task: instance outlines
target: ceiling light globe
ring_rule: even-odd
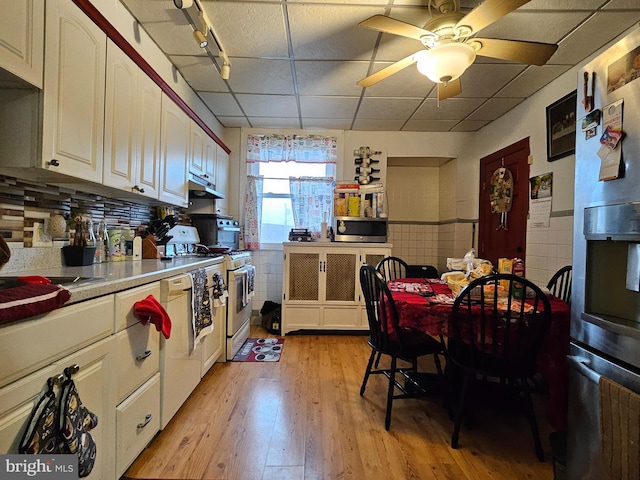
[[[205,36],[201,31],[196,29],[193,33],[195,39],[198,44],[199,44],[200,48],[205,48],[208,44],[208,42]]]
[[[464,72],[473,62],[476,56],[475,50],[468,44],[456,42],[452,42],[438,45],[428,50],[418,52],[417,65],[419,72],[427,77],[432,81],[436,83],[447,83],[460,77]]]

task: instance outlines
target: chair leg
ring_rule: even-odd
[[[434,354],[434,361],[436,368],[438,376],[442,377],[443,373],[441,364],[439,356],[439,354]]]
[[[378,352],[374,367],[377,369],[379,366],[379,364],[382,354],[381,352]]]
[[[464,413],[466,395],[468,386],[469,384],[470,374],[465,372],[463,378],[457,408],[455,412],[455,417],[454,430],[452,435],[451,444],[451,448],[457,449],[458,446],[459,434]]]
[[[537,457],[540,462],[544,462],[544,455],[542,447],[533,404],[528,383],[526,379],[520,381],[521,388],[525,397],[525,404],[526,414],[530,424],[535,448]]]
[[[387,400],[387,404],[385,422],[385,430],[389,430],[390,426],[393,397],[395,386],[395,382],[397,359],[394,355],[393,357],[392,355],[391,362],[388,391]]]
[[[360,396],[363,396],[365,391],[368,379],[370,375],[374,358],[376,354],[376,350],[372,349],[368,362],[363,380],[360,391]]]

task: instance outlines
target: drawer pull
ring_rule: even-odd
[[[137,428],[141,429],[145,427],[150,423],[153,417],[154,416],[150,413],[146,415],[145,418],[144,422],[138,423]]]
[[[144,353],[136,356],[136,361],[142,361],[144,360],[152,354],[152,351],[150,350],[146,350]]]
[[[76,374],[80,369],[80,366],[77,364],[73,364],[70,366],[65,368],[64,371],[65,376],[70,379],[72,375]]]

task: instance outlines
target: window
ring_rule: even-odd
[[[319,236],[320,222],[327,220],[332,211],[333,181],[336,173],[337,139],[333,137],[326,137],[314,135],[249,135],[247,142],[247,172],[248,176],[247,197],[245,204],[245,245],[251,249],[259,248],[259,244],[280,243],[288,240],[288,234],[292,228],[307,228],[315,236]]]

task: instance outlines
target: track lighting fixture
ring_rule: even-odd
[[[220,70],[220,75],[222,79],[227,80],[229,79],[230,73],[230,64],[224,62]]]
[[[193,31],[193,35],[200,48],[204,48],[208,46],[208,41],[204,33],[197,29]]]

